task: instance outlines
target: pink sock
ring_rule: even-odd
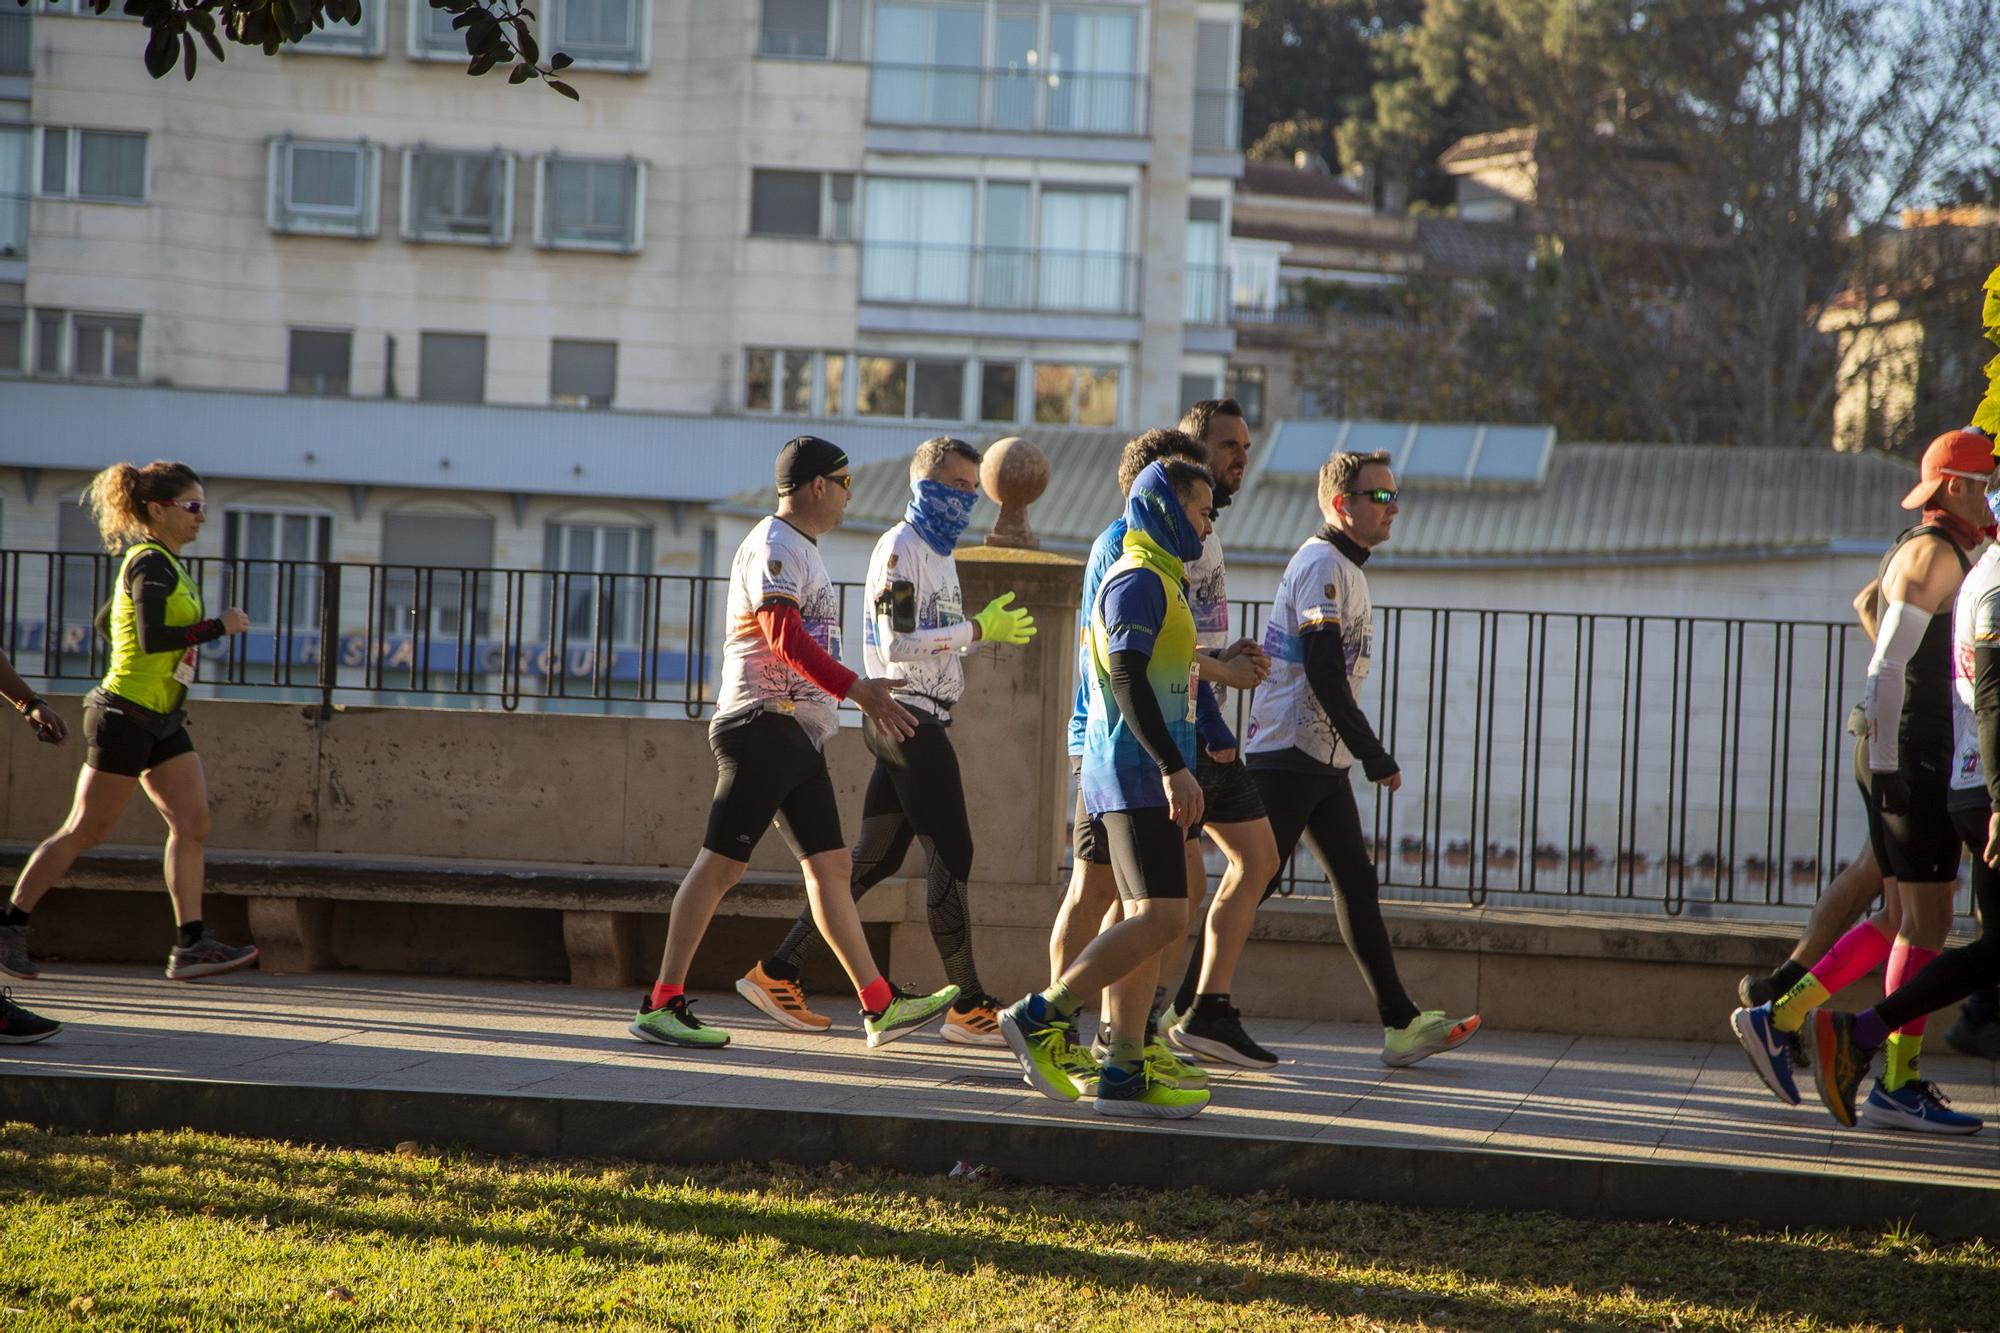
[[[879,976],[858,991],[863,1010],[878,1014],[884,1011],[892,1001],[894,997],[892,989],[885,979]]]
[[[683,997],[685,989],[683,985],[671,985],[664,983],[654,983],[649,999],[649,1009],[661,1008],[673,999]]]
[[[1930,962],[1939,956],[1939,952],[1912,945],[1900,937],[1895,942],[1890,955],[1885,980],[1885,994],[1892,993],[1923,970]],[[1904,1035],[1919,1036],[1925,1033],[1928,1015],[1922,1015],[1896,1030]]]
[[[1872,922],[1865,920],[1852,927],[1809,971],[1831,995],[1837,993],[1892,957],[1892,941],[1881,933]]]

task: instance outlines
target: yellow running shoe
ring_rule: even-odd
[[[1161,1038],[1157,1037],[1146,1045],[1143,1052],[1146,1072],[1153,1080],[1171,1088],[1186,1090],[1202,1090],[1208,1087],[1208,1074],[1199,1067],[1178,1057]]]

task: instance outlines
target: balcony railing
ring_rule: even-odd
[[[31,20],[29,14],[10,4],[5,10],[0,10],[0,74],[19,74],[32,72]]]
[[[1146,132],[1146,80],[1144,75],[1015,67],[998,69],[877,63],[871,67],[869,120],[874,124],[1107,136],[1143,136]]]
[[[1197,90],[1194,95],[1193,147],[1198,151],[1233,152],[1240,150],[1241,132],[1241,97],[1235,90]]]
[[[861,296],[865,302],[947,306],[982,309],[1131,315],[1137,312],[1139,257],[1125,253],[958,246],[869,240],[862,244]]]
[[[1319,314],[1309,306],[1284,304],[1268,305],[1235,305],[1230,316],[1232,323],[1256,325],[1263,324],[1309,327],[1318,322]]]
[[[1188,265],[1184,271],[1184,321],[1192,325],[1217,326],[1229,324],[1232,283],[1232,274],[1228,267]]]

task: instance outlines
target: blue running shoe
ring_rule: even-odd
[[[1946,1098],[1927,1080],[1918,1079],[1891,1093],[1878,1078],[1860,1111],[1860,1122],[1876,1128],[1924,1133],[1968,1135],[1980,1133],[1984,1122],[1977,1117],[1950,1110]]]
[[[1782,1102],[1796,1107],[1801,1100],[1793,1078],[1790,1056],[1791,1035],[1775,1028],[1772,1018],[1772,1006],[1766,1004],[1751,1008],[1739,1008],[1733,1011],[1730,1021],[1733,1032],[1760,1078]]]

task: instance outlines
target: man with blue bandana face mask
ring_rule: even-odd
[[[958,760],[946,730],[964,690],[963,655],[979,644],[1023,645],[1035,635],[1034,619],[1005,593],[968,619],[952,552],[970,520],[978,495],[979,452],[961,440],[939,436],[918,447],[910,467],[912,498],[903,520],[882,536],[873,553],[865,584],[868,612],[863,642],[867,674],[891,681],[894,697],[919,720],[914,736],[899,740],[864,722],[864,740],[877,761],[864,798],[862,833],[853,853],[855,897],[899,872],[913,840],[922,843],[927,861],[929,923],[949,980],[960,989],[940,1034],[957,1044],[1000,1045],[997,1002],[984,991],[974,964],[966,891],[974,853]],[[804,912],[777,951],[736,983],[739,994],[785,1026],[800,1031],[823,1031],[832,1021],[808,1008],[800,984],[802,960],[819,935],[809,912]]]

